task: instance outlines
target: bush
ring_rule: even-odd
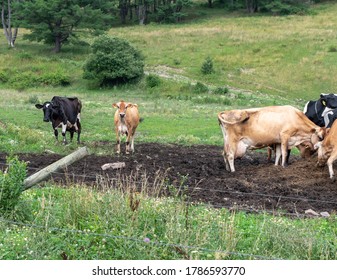
[[[221,95],[227,94],[229,91],[227,87],[217,87],[213,92],[214,94]]]
[[[198,82],[197,82],[193,89],[194,93],[203,93],[208,92],[208,87],[202,83]]]
[[[156,75],[151,74],[146,77],[146,86],[150,88],[153,88],[158,86],[162,83],[161,82],[160,78]]]
[[[209,57],[207,57],[203,63],[201,68],[201,72],[204,74],[210,74],[214,73],[213,62],[211,58]]]
[[[37,87],[42,86],[68,86],[71,82],[71,77],[63,72],[63,70],[59,69],[54,72],[45,72],[43,68],[36,67],[31,67],[28,69],[23,69],[19,70],[15,68],[11,69],[5,69],[2,71],[0,71],[0,82],[5,83],[11,88],[19,90],[23,90],[29,88]]]
[[[104,35],[97,38],[92,45],[92,54],[90,55],[83,68],[84,72],[83,76],[85,79],[97,81],[100,86],[111,86],[119,84],[125,84],[125,83],[138,81],[143,75],[144,71],[144,59],[141,53],[133,47],[125,40],[118,38]]]
[[[26,176],[26,163],[19,161],[17,157],[7,158],[8,169],[4,172],[0,171],[0,214],[4,214],[13,210],[14,210],[19,201],[21,194],[23,190],[23,183]]]

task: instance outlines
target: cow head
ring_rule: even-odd
[[[309,141],[306,141],[296,146],[300,152],[301,157],[304,158],[310,158],[316,151],[316,149],[313,144]]]
[[[328,149],[324,146],[324,142],[322,141],[314,145],[315,149],[318,149],[318,160],[317,165],[322,167],[323,166],[325,165],[327,161],[331,154],[332,150],[333,149]]]
[[[324,127],[315,127],[317,128],[313,128],[312,131],[313,134],[312,134],[310,142],[314,145],[323,140],[327,132],[327,129]]]
[[[38,109],[42,109],[44,114],[43,121],[48,122],[52,120],[53,106],[52,102],[49,102],[49,101],[42,104],[35,104],[35,107]]]
[[[38,109],[42,109],[44,114],[43,121],[47,122],[52,121],[53,115],[54,117],[54,118],[59,116],[63,114],[61,113],[63,112],[60,108],[60,104],[56,101],[51,100],[53,101],[49,101],[42,103],[44,104],[37,104],[34,106]]]
[[[323,92],[320,96],[320,100],[321,104],[325,107],[332,108],[337,108],[337,94],[331,94],[333,93],[327,94],[323,94]]]
[[[120,118],[123,119],[125,117],[127,108],[132,108],[134,106],[138,107],[137,106],[136,104],[127,103],[123,101],[120,101],[120,102],[112,104],[112,105],[114,108],[118,108]]]

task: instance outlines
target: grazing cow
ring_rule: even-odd
[[[337,158],[337,122],[334,122],[330,129],[327,129],[326,136],[323,141],[320,142],[315,145],[315,148],[318,148],[318,163],[316,163],[320,166],[324,166],[326,164],[327,164],[329,171],[330,179],[335,180],[333,169],[333,163]]]
[[[317,125],[323,127],[331,127],[332,124],[335,118],[337,112],[333,113],[333,109],[337,108],[337,94],[333,94],[331,93],[329,94],[322,94],[320,95],[320,99],[316,101],[311,101],[307,102],[305,106],[303,111],[308,118]]]
[[[257,149],[277,144],[281,146],[282,164],[284,168],[288,150],[305,142],[309,142],[315,144],[324,137],[325,129],[318,126],[313,123],[299,110],[291,106],[272,106],[268,107],[240,110],[223,111],[218,114],[218,119],[224,138],[224,150],[223,155],[227,171],[235,172],[234,159],[242,157],[246,152],[247,149]]]
[[[44,102],[43,104],[37,104],[34,106],[38,109],[43,109],[44,116],[43,121],[47,122],[51,121],[56,139],[58,141],[58,128],[62,127],[63,144],[66,144],[66,131],[70,131],[71,142],[75,131],[78,135],[77,142],[80,143],[81,126],[80,120],[80,116],[82,105],[80,100],[76,97],[72,98],[54,96],[51,101]]]
[[[117,109],[114,116],[114,120],[115,128],[117,143],[117,153],[120,153],[120,135],[127,135],[126,146],[126,154],[129,154],[130,150],[134,153],[134,140],[135,132],[140,121],[138,109],[138,105],[129,103],[121,101],[112,105],[112,106]]]

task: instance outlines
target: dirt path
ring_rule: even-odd
[[[188,147],[173,145],[165,145],[148,143],[136,145],[136,154],[130,156],[122,155],[118,157],[99,156],[91,155],[68,167],[67,172],[53,175],[52,180],[65,185],[73,183],[84,183],[91,186],[97,187],[97,176],[107,176],[113,178],[138,174],[140,176],[146,175],[148,182],[152,183],[165,173],[167,177],[167,183],[177,187],[181,185],[188,186],[186,193],[189,201],[198,202],[206,202],[216,207],[237,208],[253,211],[260,210],[266,210],[270,211],[281,210],[290,213],[304,214],[305,210],[312,209],[317,212],[327,211],[331,214],[337,210],[337,183],[333,183],[329,180],[327,167],[322,169],[315,166],[316,158],[305,160],[298,157],[292,156],[289,165],[286,169],[267,162],[266,153],[251,152],[242,159],[235,162],[237,171],[233,173],[226,172],[221,154],[222,147],[214,146],[196,146]],[[59,159],[60,155],[52,155],[20,154],[20,159],[28,161],[29,173],[33,173]],[[126,167],[121,170],[110,170],[102,171],[101,165],[113,162],[125,162]],[[5,154],[0,154],[0,165],[5,163]],[[171,193],[167,189],[166,194]]]

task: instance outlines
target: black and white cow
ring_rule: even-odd
[[[332,124],[336,117],[336,115],[337,111],[333,109],[337,108],[337,94],[333,94],[331,93],[329,94],[322,94],[320,95],[320,99],[316,101],[311,101],[307,102],[305,106],[303,111],[308,118],[317,125],[323,127],[331,127]]]
[[[44,102],[43,104],[37,104],[34,106],[38,109],[43,109],[44,116],[42,121],[48,122],[50,121],[54,130],[54,135],[58,141],[58,128],[61,127],[62,129],[63,143],[66,144],[66,131],[70,131],[71,142],[75,131],[78,135],[77,142],[80,143],[81,126],[80,121],[80,116],[82,105],[80,100],[76,97],[70,98],[64,97],[54,96],[51,101]]]

